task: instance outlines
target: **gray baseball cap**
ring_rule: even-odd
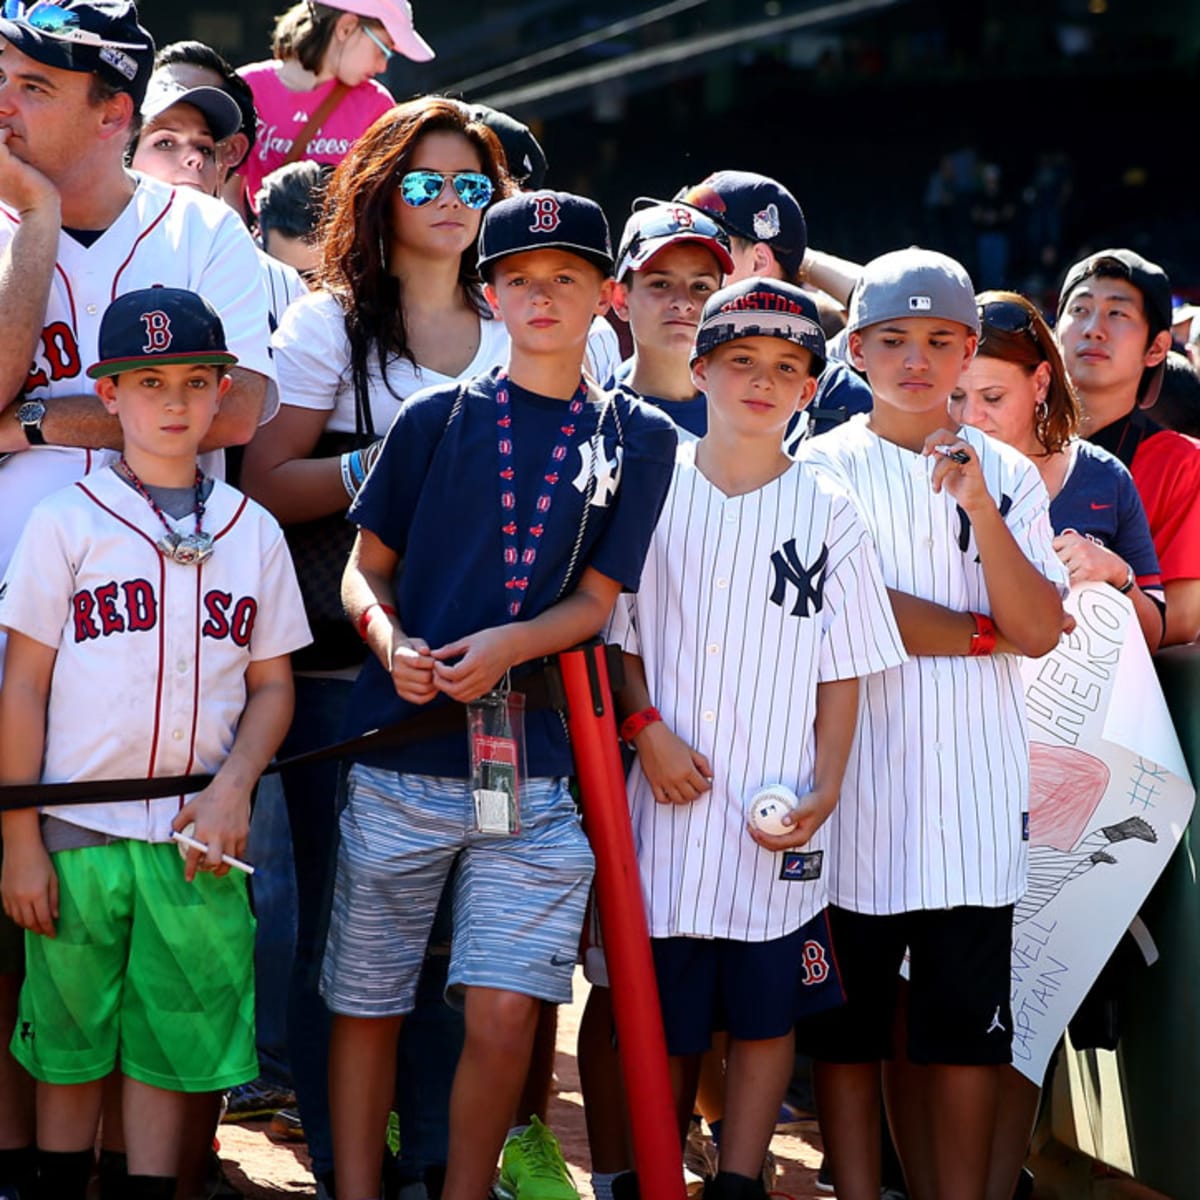
[[[974,287],[966,269],[955,260],[938,252],[911,247],[885,254],[867,263],[851,296],[847,332],[853,332],[884,321],[913,317],[932,318],[957,322],[978,335],[980,327]]]

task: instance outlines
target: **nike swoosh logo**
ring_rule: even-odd
[[[550,961],[551,965],[555,966],[574,965],[576,958],[573,956],[561,958],[556,955],[552,955]]]
[[[1090,506],[1092,511],[1100,511],[1112,508],[1112,504],[1099,504],[1095,502],[1091,502]]]

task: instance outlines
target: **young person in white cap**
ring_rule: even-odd
[[[873,411],[807,443],[800,458],[822,467],[855,493],[876,543],[910,661],[863,680],[858,733],[830,828],[829,913],[848,1004],[812,1020],[819,1118],[841,1200],[876,1200],[880,1192],[880,1064],[891,1058],[901,964],[907,948],[911,964],[906,1057],[923,1066],[932,1133],[925,1155],[905,1160],[905,1173],[919,1172],[935,1200],[983,1200],[1001,1065],[1011,1061],[1010,966],[1013,903],[1025,892],[1028,755],[1019,655],[1040,656],[1057,644],[1067,578],[1053,548],[1047,495],[1036,468],[1019,452],[948,420],[947,401],[976,350],[980,325],[972,283],[961,265],[940,254],[915,248],[887,254],[867,265],[852,296],[848,328],[850,355],[872,385]],[[907,1096],[888,1111],[904,1161],[906,1142],[901,1122],[913,1108]]]
[[[360,134],[395,103],[390,93],[376,79],[396,52],[418,63],[432,60],[434,51],[415,30],[408,0],[335,0],[331,3],[300,0],[277,19],[272,39],[272,60],[251,64],[239,70],[252,88],[259,121],[256,147],[241,168],[249,196],[255,196],[265,176],[288,162],[304,159],[337,165]]]

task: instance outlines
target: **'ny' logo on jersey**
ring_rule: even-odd
[[[534,200],[534,221],[530,228],[531,232],[554,232],[560,224],[560,206],[558,200],[552,196],[536,196]]]
[[[790,539],[771,555],[771,562],[775,572],[775,580],[770,600],[773,604],[782,607],[785,601],[789,582],[798,590],[790,615],[804,617],[820,612],[823,606],[824,573],[828,557],[828,547],[823,545],[820,553],[812,565],[807,567],[800,562],[796,548],[795,539]]]
[[[147,341],[143,348],[144,353],[160,353],[170,349],[172,338],[169,316],[161,310],[155,310],[140,314],[140,318],[145,325]]]
[[[590,504],[597,507],[607,507],[620,482],[623,449],[619,446],[615,447],[614,456],[610,461],[605,453],[602,434],[597,433],[588,442],[577,447],[581,458],[581,467],[572,484],[581,493],[586,495],[590,479],[594,478],[595,484]]]
[[[969,517],[961,507],[956,506],[958,521],[958,530],[957,539],[960,550],[965,554],[969,550],[971,527]],[[1011,509],[1013,502],[1012,498],[1006,494],[1002,494],[998,506],[998,510],[1002,520]],[[979,562],[980,558],[977,554],[974,561]]]

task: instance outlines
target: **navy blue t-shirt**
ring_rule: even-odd
[[[1124,559],[1133,569],[1140,587],[1157,587],[1161,585],[1159,564],[1144,508],[1129,470],[1112,453],[1087,441],[1077,441],[1073,444],[1075,456],[1073,465],[1061,489],[1050,505],[1050,521],[1056,534],[1070,528],[1084,536],[1092,537]]]
[[[697,392],[691,399],[680,401],[670,400],[637,392],[628,381],[632,372],[632,359],[627,359],[618,367],[614,381],[630,394],[665,413],[677,427],[702,439],[707,431],[707,400],[703,393]]]
[[[405,402],[386,436],[379,460],[349,510],[349,519],[372,533],[404,560],[395,595],[401,628],[435,648],[482,629],[510,623],[501,518],[496,390],[498,370],[465,382],[427,390]],[[677,438],[669,419],[629,394],[593,392],[575,425],[518,620],[534,618],[569,593],[589,565],[628,589],[637,590],[645,555],[671,480]],[[568,402],[530,393],[509,382],[518,546],[525,547],[542,478],[567,416]],[[352,736],[409,716],[417,708],[397,696],[391,678],[372,654],[356,681],[346,733]],[[463,777],[468,774],[465,729],[462,733],[361,758],[373,765],[416,774]],[[525,723],[529,775],[562,776],[574,771],[563,723],[554,711],[528,712]],[[565,576],[582,523],[584,530],[579,553],[569,580]],[[585,491],[593,474],[596,481],[585,518]],[[602,438],[602,452],[592,453],[595,438]]]

